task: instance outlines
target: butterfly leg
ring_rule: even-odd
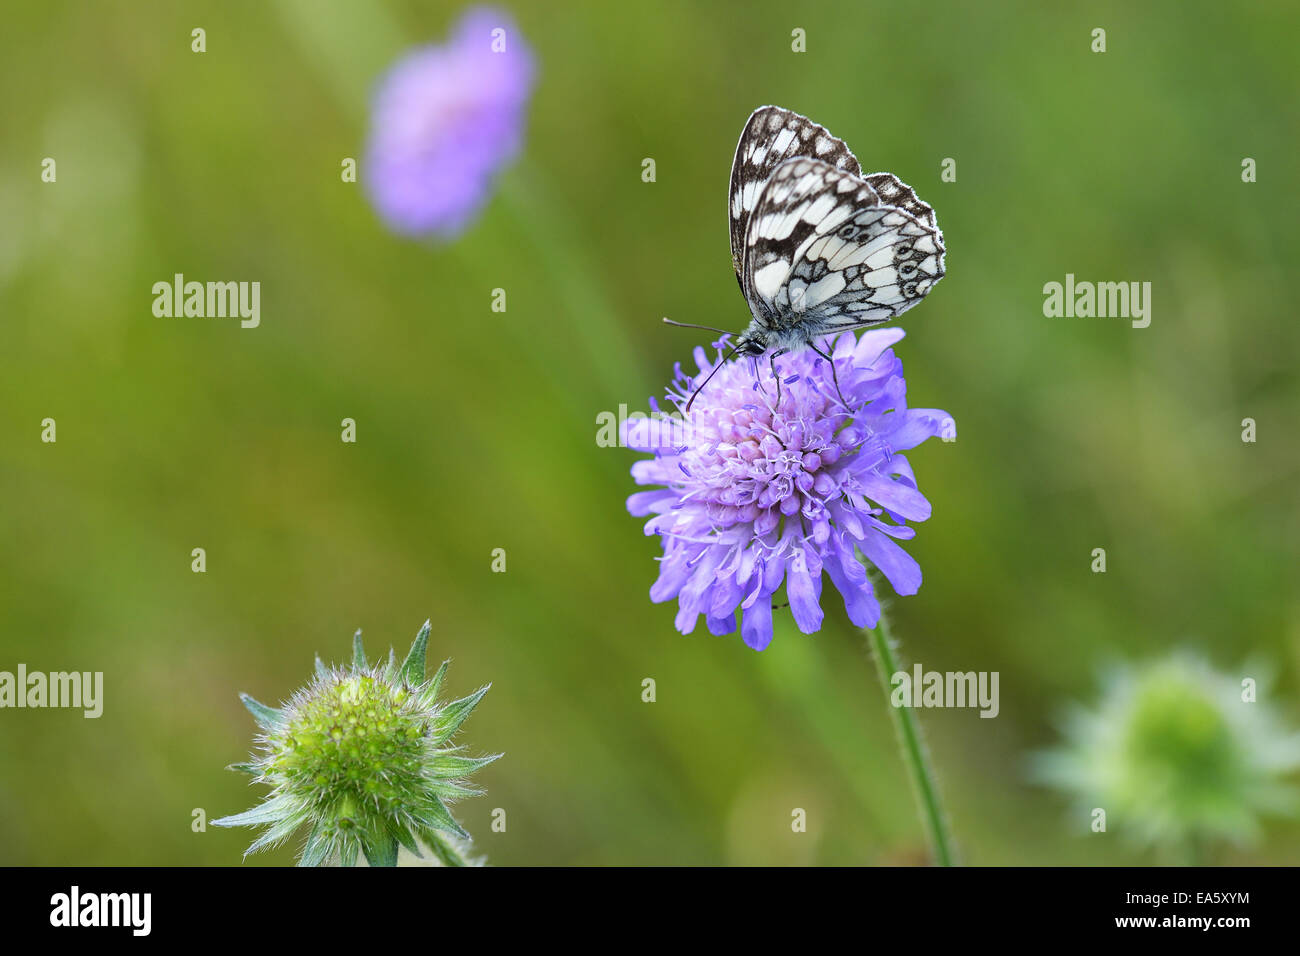
[[[779,408],[781,399],[781,384],[775,363],[777,358],[782,355],[787,354],[790,350],[787,348],[782,348],[771,353],[770,358],[770,368],[776,387],[776,402],[774,408]]]
[[[823,351],[814,343],[809,343],[809,347],[818,355],[824,359],[829,363],[833,380],[839,399],[847,410],[848,404],[843,395],[839,383],[834,360],[831,355]]]

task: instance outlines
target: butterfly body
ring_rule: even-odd
[[[756,317],[735,341],[736,353],[742,355],[758,356],[771,352],[787,353],[806,347],[822,336],[840,331],[830,324],[813,318],[805,319],[794,322],[779,317],[775,322],[760,321]]]
[[[737,278],[752,313],[752,322],[736,341],[737,354],[774,356],[817,344],[823,337],[890,321],[918,303],[944,274],[944,244],[932,208],[890,173],[862,174],[859,162],[845,143],[808,118],[779,107],[765,106],[752,113],[741,136],[733,163],[729,196],[731,251]]]

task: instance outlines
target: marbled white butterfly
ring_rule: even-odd
[[[944,275],[944,243],[932,208],[891,173],[862,174],[861,166],[845,143],[811,120],[781,107],[763,106],[751,115],[739,140],[731,172],[729,208],[732,262],[752,315],[752,322],[736,341],[732,354],[769,355],[774,377],[776,357],[808,346],[830,361],[817,342],[820,337],[890,321],[918,303]]]

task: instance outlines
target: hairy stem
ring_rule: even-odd
[[[956,858],[954,844],[938,792],[936,777],[923,741],[919,721],[912,706],[889,706],[898,737],[901,754],[909,775],[927,833],[935,862],[941,866],[955,866]],[[891,677],[901,669],[887,618],[883,612],[876,628],[866,633],[883,691],[888,702],[892,691]]]

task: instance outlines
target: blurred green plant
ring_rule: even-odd
[[[1215,844],[1225,840],[1242,846],[1259,840],[1258,816],[1265,813],[1294,815],[1300,805],[1297,789],[1282,777],[1300,767],[1300,734],[1287,731],[1266,699],[1266,678],[1238,678],[1213,670],[1202,658],[1182,652],[1149,664],[1117,668],[1107,677],[1097,709],[1074,708],[1067,717],[1063,746],[1035,755],[1033,768],[1036,778],[1071,794],[1084,815],[1104,809],[1107,821],[1140,847],[1153,847],[1172,862],[1201,863]]]

